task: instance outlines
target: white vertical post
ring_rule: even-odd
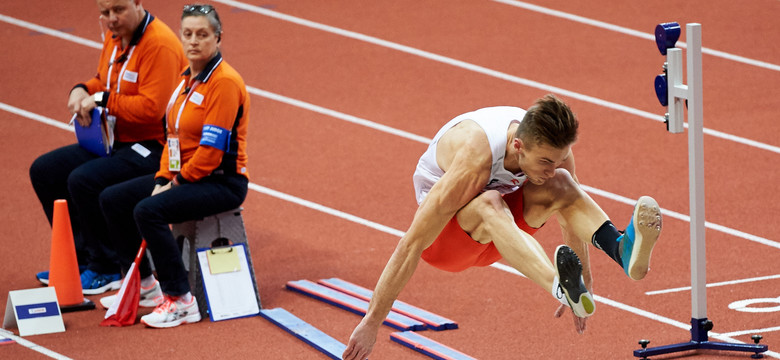
[[[689,175],[690,211],[691,272],[692,290],[692,318],[702,319],[707,317],[706,282],[705,202],[704,181],[703,138],[702,60],[701,41],[701,25],[696,23],[686,25],[687,49],[688,115]]]
[[[681,133],[684,131],[685,111],[685,99],[688,97],[689,89],[683,82],[683,73],[682,50],[678,48],[669,48],[667,50],[668,108],[668,131],[671,133]]]
[[[712,322],[707,319],[706,275],[705,207],[703,147],[703,119],[701,25],[697,23],[691,23],[686,26],[687,42],[687,86],[682,83],[681,49],[667,48],[670,44],[666,41],[668,102],[669,109],[668,118],[668,130],[673,133],[683,132],[684,100],[688,100],[689,190],[690,200],[691,302],[692,309],[691,330],[691,341],[647,349],[648,340],[640,340],[641,350],[634,350],[634,356],[644,359],[648,356],[700,349],[725,350],[755,352],[750,358],[762,358],[760,353],[768,350],[767,345],[758,345],[759,337],[754,339],[757,345],[709,342],[707,333],[712,329]],[[665,36],[673,35],[676,39],[678,23],[668,23],[657,26],[656,36],[659,49],[663,49]],[[656,91],[660,88],[656,77]]]

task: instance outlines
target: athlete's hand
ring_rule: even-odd
[[[583,334],[586,329],[586,324],[587,318],[581,318],[575,315],[572,310],[572,317],[574,321],[574,325],[576,330],[579,334]],[[565,310],[570,308],[566,305],[560,304],[554,314],[554,318],[558,318],[560,317],[567,311]]]
[[[354,330],[350,338],[347,346],[342,356],[342,359],[347,360],[365,360],[371,352],[376,341],[378,328],[367,325],[362,321]]]

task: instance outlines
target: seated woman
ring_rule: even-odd
[[[141,318],[141,322],[150,327],[165,328],[200,321],[201,317],[195,297],[191,295],[187,275],[178,245],[168,224],[198,219],[239,207],[246,197],[248,186],[246,144],[248,124],[249,100],[243,78],[222,58],[219,48],[221,43],[222,27],[216,10],[210,5],[186,5],[183,10],[181,22],[181,40],[190,65],[183,73],[178,87],[171,96],[166,117],[167,129],[167,141],[157,174],[140,177],[111,187],[101,195],[101,203],[121,260],[122,271],[126,273],[140,246],[141,238],[145,239],[155,265],[159,286],[153,275],[147,261],[142,261],[139,269],[141,277],[141,306],[156,306],[153,312]],[[104,306],[110,304],[112,299],[100,299]]]

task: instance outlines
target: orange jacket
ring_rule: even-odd
[[[177,177],[178,182],[195,182],[217,171],[224,173],[236,173],[248,177],[246,146],[249,117],[249,97],[243,80],[236,70],[223,60],[221,54],[217,54],[207,65],[204,70],[193,79],[189,67],[182,75],[179,91],[167,114],[167,130],[169,135],[178,137],[180,150],[181,170]],[[170,180],[177,175],[169,170],[168,144],[166,143],[161,159],[160,168],[155,177]]]
[[[163,117],[165,113],[167,101],[177,84],[178,75],[188,64],[178,36],[164,23],[147,12],[127,47],[122,49],[121,38],[115,37],[109,30],[105,35],[102,52],[100,57],[96,76],[85,83],[76,86],[84,86],[89,94],[107,90],[108,97],[105,106],[117,120],[114,132],[116,142],[134,142],[153,139],[163,143],[164,137]]]

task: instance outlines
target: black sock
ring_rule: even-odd
[[[606,220],[592,236],[592,242],[595,247],[602,250],[622,267],[623,266],[622,259],[620,252],[619,239],[621,235],[610,220]]]

